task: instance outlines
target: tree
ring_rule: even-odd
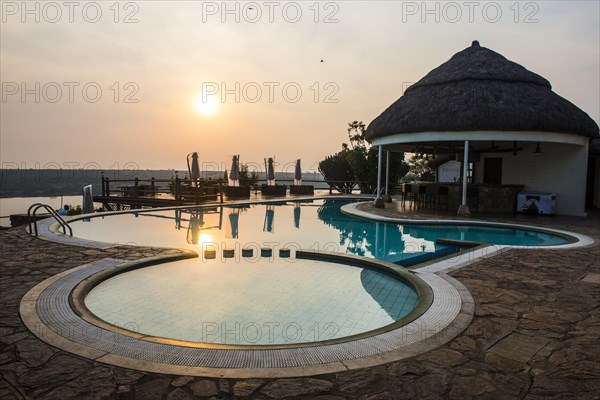
[[[429,165],[429,161],[424,157],[415,153],[409,160],[409,164],[410,168],[407,174],[402,178],[402,182],[406,183],[422,181],[428,182],[429,181],[435,181],[435,174]]]
[[[375,157],[375,165],[377,165],[377,153],[373,154],[370,144],[365,139],[365,133],[366,129],[365,124],[360,121],[349,122],[347,130],[350,143],[346,156],[351,168],[354,179],[357,180],[362,193],[370,193],[374,188],[370,183],[376,181],[376,171],[372,171],[373,157]]]
[[[340,168],[344,169],[344,173],[337,172],[332,171],[332,166],[328,165],[324,168],[319,167],[320,172],[322,173],[326,181],[331,180],[341,180],[330,178],[331,174],[337,173],[339,178],[347,180],[357,181],[362,193],[372,193],[376,190],[378,155],[378,150],[372,147],[365,138],[366,126],[361,120],[348,123],[347,131],[350,145],[346,143],[342,143],[342,151],[328,158],[332,157],[345,158],[345,164],[340,160],[336,160]],[[390,153],[390,177],[389,181],[392,186],[398,183],[399,179],[406,174],[408,170],[408,166],[404,161],[404,153]],[[385,179],[385,168],[382,172],[383,179]],[[325,162],[328,159],[324,159],[321,163]],[[348,190],[348,185],[343,189]],[[350,193],[346,191],[342,193]]]
[[[346,154],[348,150],[344,148],[343,150],[333,155],[327,157],[319,163],[319,171],[323,176],[327,183],[341,193],[345,193],[346,194],[351,193],[355,185],[352,181],[354,180],[352,170],[348,162]]]

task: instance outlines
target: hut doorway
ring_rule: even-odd
[[[499,185],[502,184],[502,158],[485,158],[484,163],[484,183],[489,184],[495,184]]]

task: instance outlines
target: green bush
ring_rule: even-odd
[[[239,176],[240,186],[254,187],[258,181],[259,177],[256,171],[249,172],[248,164],[240,164]]]

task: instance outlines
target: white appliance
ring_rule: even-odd
[[[555,213],[556,207],[556,193],[532,192],[519,192],[517,195],[517,212],[551,215]]]

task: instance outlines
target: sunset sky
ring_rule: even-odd
[[[318,161],[338,150],[347,138],[347,122],[360,119],[367,124],[401,95],[404,88],[477,40],[484,45],[548,79],[556,92],[586,111],[597,123],[600,118],[599,1],[473,2],[429,2],[425,13],[420,2],[387,1],[289,2],[228,2],[226,11],[222,2],[178,1],[92,2],[55,3],[2,1],[0,156],[4,168],[73,167],[119,168],[130,162],[141,168],[184,169],[186,153],[198,151],[202,163],[229,163],[232,154],[241,154],[241,163],[256,162],[273,155],[281,166],[302,157],[304,170],[314,170]],[[210,110],[202,102],[203,90],[209,94]]]

